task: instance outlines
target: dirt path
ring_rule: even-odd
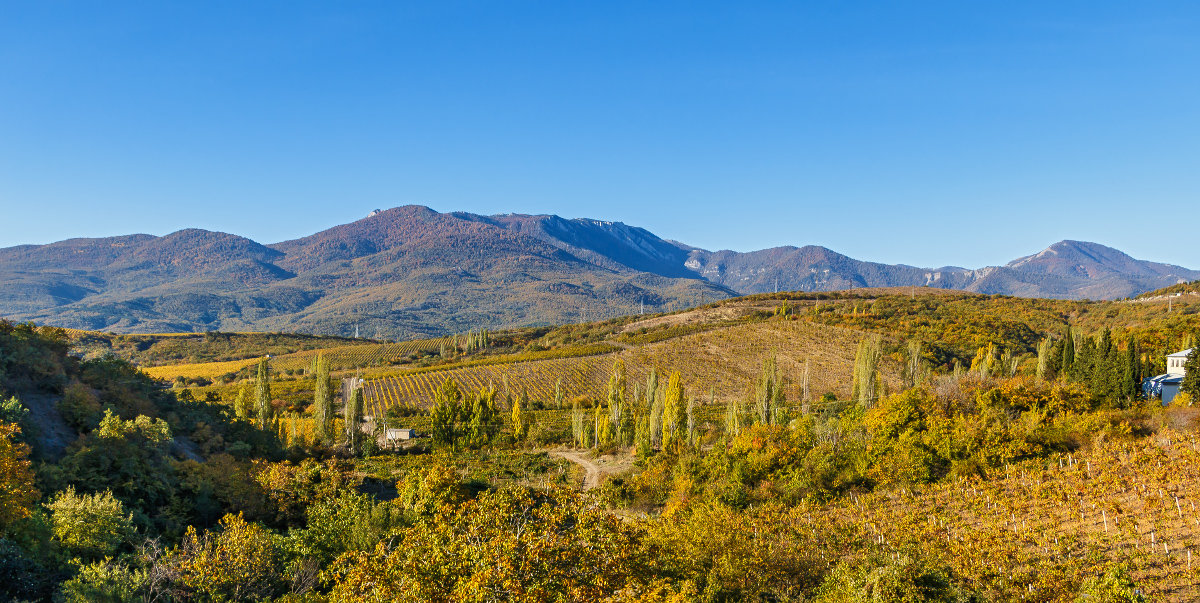
[[[601,484],[602,473],[599,467],[589,459],[577,452],[566,450],[551,450],[547,452],[552,456],[564,459],[579,465],[585,469],[586,473],[583,488],[586,491],[597,487]]]

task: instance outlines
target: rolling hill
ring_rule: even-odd
[[[751,252],[709,251],[663,239],[646,230],[618,222],[513,214],[486,216],[464,213],[440,213],[419,205],[374,212],[369,217],[294,240],[266,245],[232,234],[190,229],[159,237],[144,234],[94,239],[77,239],[0,249],[0,317],[71,328],[131,333],[219,331],[282,331],[395,339],[444,335],[484,326],[494,328],[584,322],[607,317],[675,309],[738,295],[776,291],[826,291],[865,287],[929,287],[1029,297],[1115,299],[1200,278],[1199,271],[1132,258],[1117,250],[1093,243],[1061,241],[1038,253],[1001,265],[972,270],[953,266],[933,269],[860,261],[819,246],[781,247]]]

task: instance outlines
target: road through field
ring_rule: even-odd
[[[549,455],[564,459],[579,465],[585,469],[586,473],[583,488],[586,491],[599,486],[601,479],[601,470],[595,463],[578,453],[567,450],[549,450]]]

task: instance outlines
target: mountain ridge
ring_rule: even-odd
[[[477,328],[578,322],[640,311],[664,311],[726,297],[779,290],[824,291],[866,287],[929,287],[1028,297],[1113,299],[1199,279],[1200,271],[1132,258],[1119,250],[1095,243],[1066,240],[1004,264],[973,269],[953,267],[930,268],[862,261],[821,246],[783,246],[749,252],[711,251],[661,238],[646,229],[616,221],[509,213],[488,216],[409,205],[382,211],[302,237],[264,245],[240,235],[190,228],[160,236],[137,234],[0,248],[0,317],[76,328],[130,332],[229,330],[279,330],[344,335],[365,327],[365,335],[393,338],[443,334]]]

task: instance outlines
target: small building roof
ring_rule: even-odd
[[[1170,358],[1185,357],[1185,358],[1189,356],[1194,348],[1190,348],[1185,350],[1171,354],[1166,357]]]
[[[1161,384],[1175,384],[1182,383],[1183,377],[1179,375],[1163,374],[1151,378],[1147,381],[1154,383]]]

